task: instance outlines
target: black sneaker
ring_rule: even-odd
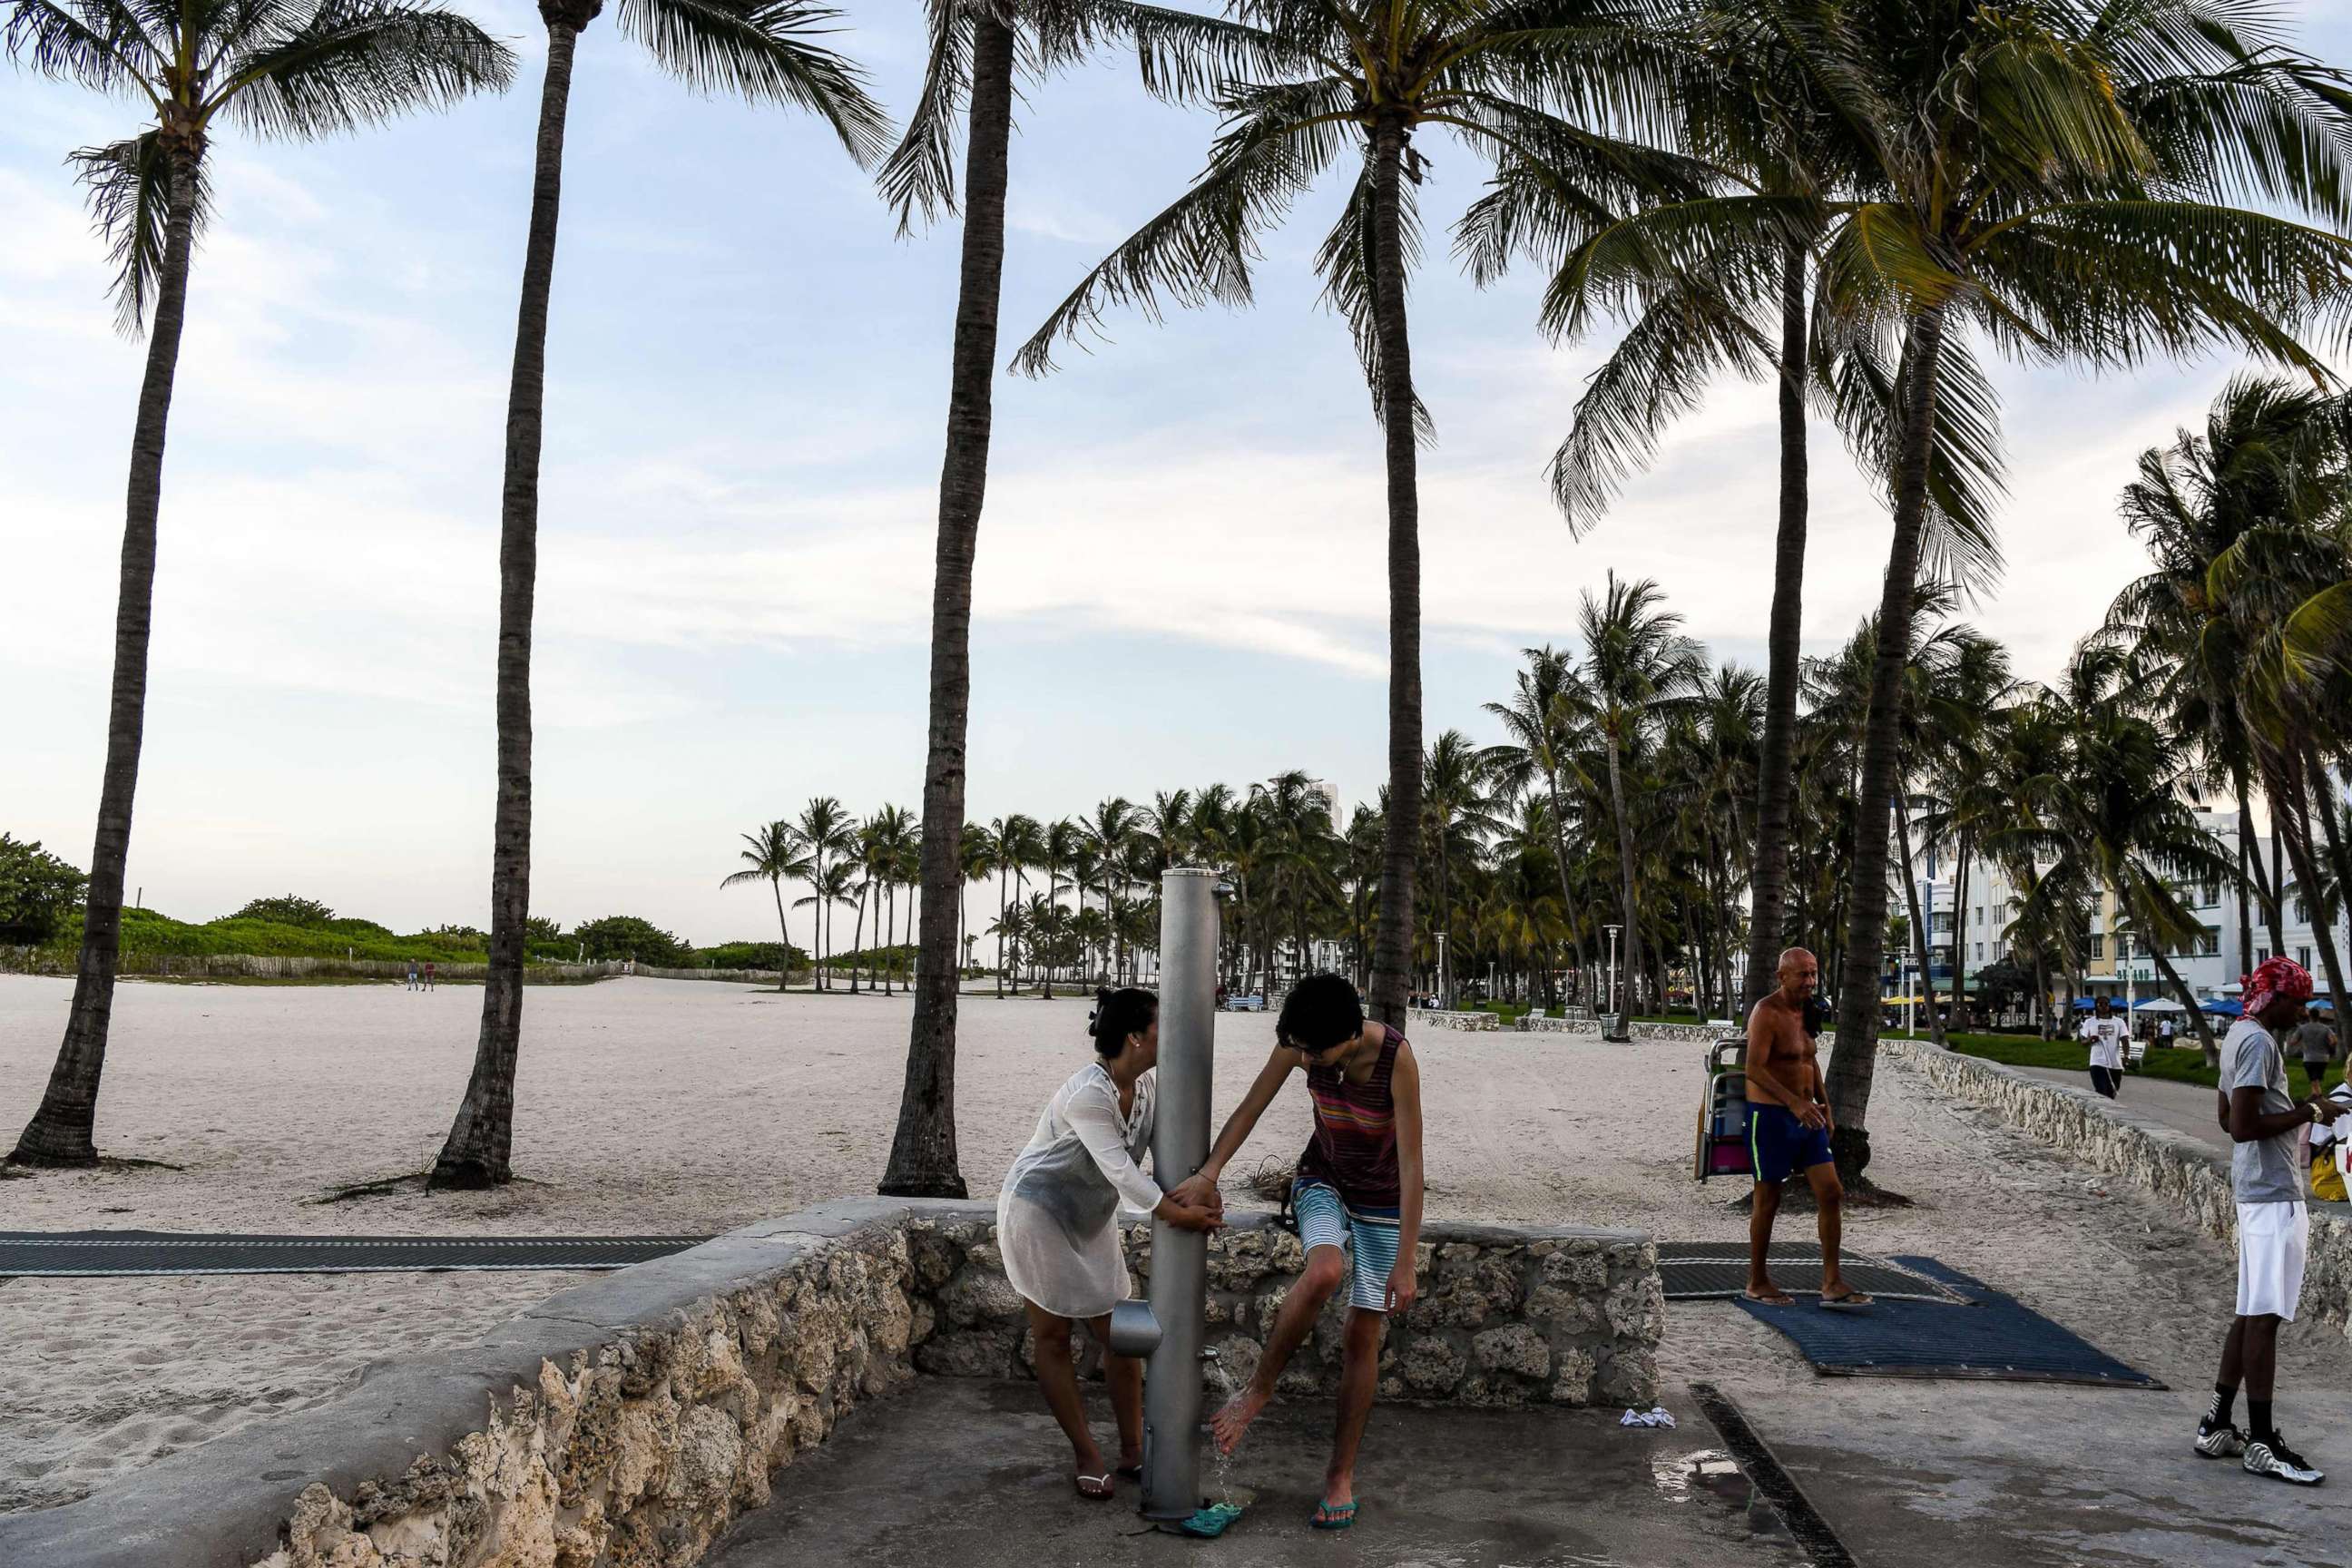
[[[2310,1465],[2288,1447],[2282,1436],[2274,1433],[2266,1440],[2249,1440],[2241,1464],[2248,1473],[2267,1476],[2279,1480],[2301,1486],[2316,1486],[2325,1481],[2325,1474]]]
[[[2247,1450],[2247,1435],[2231,1423],[2216,1424],[2210,1418],[2200,1420],[2194,1444],[2195,1450],[2202,1458],[2236,1458]]]

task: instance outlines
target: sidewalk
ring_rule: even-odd
[[[2219,1124],[2215,1090],[2204,1087],[2127,1074],[2118,1095],[2120,1102],[2226,1150],[2231,1142]],[[2090,1087],[2087,1073],[2059,1068],[2019,1067],[2012,1070],[2046,1081],[2086,1089]]]

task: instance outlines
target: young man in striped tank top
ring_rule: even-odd
[[[1377,1388],[1379,1359],[1387,1313],[1405,1311],[1416,1291],[1415,1257],[1423,1211],[1422,1119],[1418,1067],[1404,1036],[1364,1017],[1355,987],[1339,974],[1307,977],[1288,994],[1277,1020],[1277,1046],[1239,1107],[1230,1116],[1200,1173],[1175,1191],[1181,1201],[1202,1205],[1214,1194],[1218,1178],[1293,1072],[1304,1072],[1314,1111],[1314,1133],[1296,1170],[1292,1198],[1307,1261],[1298,1282],[1286,1293],[1255,1373],[1213,1420],[1219,1450],[1229,1453],[1269,1402],[1287,1360],[1307,1338],[1327,1301],[1345,1284],[1350,1289],[1337,1429],[1321,1501],[1310,1522],[1319,1530],[1349,1529],[1357,1510],[1352,1471]]]

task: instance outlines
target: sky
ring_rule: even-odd
[[[748,830],[827,795],[858,814],[921,797],[930,573],[958,258],[956,222],[901,239],[866,177],[808,120],[695,96],[645,60],[607,16],[583,36],[573,86],[549,354],[537,607],[534,911],[563,921],[637,913],[700,944],[773,934],[765,889],[720,889]],[[214,141],[215,220],[196,258],[169,437],[146,731],[128,881],[152,909],[198,921],[287,891],[401,929],[488,922],[500,447],[544,37],[534,6],[470,0],[463,7],[523,57],[512,91],[322,143],[263,142],[230,129]],[[998,377],[994,450],[975,576],[969,817],[1076,815],[1106,798],[1305,770],[1364,801],[1385,777],[1385,514],[1380,437],[1343,324],[1318,304],[1309,262],[1343,193],[1337,174],[1267,242],[1253,308],[1118,317],[1048,378]],[[1416,378],[1439,434],[1421,463],[1426,730],[1498,738],[1479,705],[1507,696],[1521,647],[1570,642],[1579,597],[1615,574],[1654,578],[1715,657],[1761,666],[1776,509],[1778,439],[1770,389],[1727,380],[1595,528],[1573,535],[1550,502],[1543,469],[1608,339],[1557,347],[1538,335],[1532,268],[1481,291],[1461,273],[1443,236],[1481,186],[1475,159],[1429,135],[1428,254],[1412,286]],[[136,129],[136,108],[19,72],[0,79],[0,827],[87,867],[103,748],[127,446],[144,347],[114,331],[105,263],[63,155]],[[2010,644],[2022,676],[2048,678],[2144,561],[2114,506],[2138,452],[2195,422],[2238,363],[2220,358],[2098,379],[2068,370],[2000,370],[2011,461],[2004,579],[1979,585],[1968,618]],[[1013,148],[1002,361],[1107,249],[1181,192],[1203,162],[1211,118],[1153,102],[1112,62],[1029,86]],[[1891,522],[1828,428],[1814,428],[1806,647],[1833,647],[1874,605]],[[919,6],[855,4],[840,42],[902,112],[920,69]],[[2352,0],[2293,6],[2313,53],[2352,60]]]

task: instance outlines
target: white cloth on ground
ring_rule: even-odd
[[[1121,1115],[1117,1084],[1099,1060],[1074,1074],[1055,1095],[1006,1177],[998,1203],[999,1246],[1008,1280],[1018,1294],[1051,1314],[1070,1319],[1091,1319],[1107,1313],[1131,1291],[1117,1221],[1120,1201],[1149,1214],[1165,1194],[1139,1165],[1151,1140],[1156,1101],[1156,1071],[1137,1080],[1131,1110]]]
[[[2287,1321],[2294,1321],[2304,1277],[2308,1246],[2308,1214],[2304,1203],[2262,1202],[2237,1205],[2239,1265],[2236,1312],[2241,1317],[2275,1315]]]

